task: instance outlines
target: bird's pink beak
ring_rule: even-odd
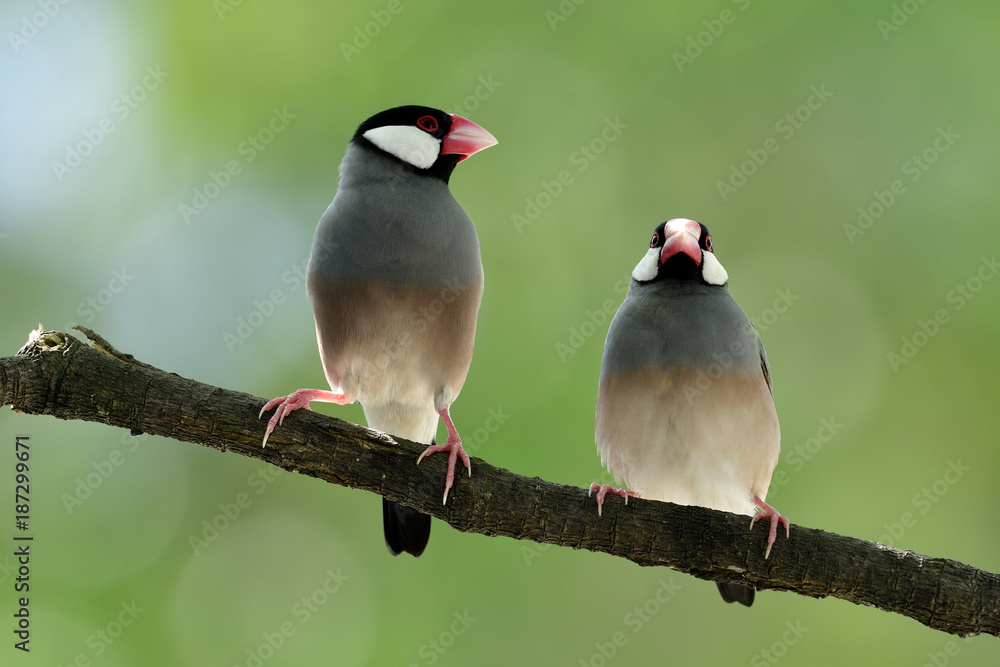
[[[475,123],[456,114],[450,114],[452,121],[449,133],[443,138],[441,155],[456,154],[461,156],[460,161],[482,150],[497,144],[498,142],[489,132]]]
[[[701,234],[700,224],[690,219],[677,218],[668,221],[664,229],[665,239],[660,255],[660,263],[662,264],[675,255],[682,253],[691,258],[696,265],[700,266],[703,258],[699,242]]]

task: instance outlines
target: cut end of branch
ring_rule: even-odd
[[[72,337],[65,333],[60,331],[50,330],[44,330],[43,325],[39,324],[37,328],[29,333],[28,339],[24,346],[16,353],[20,356],[35,356],[45,352],[62,351],[71,341]]]

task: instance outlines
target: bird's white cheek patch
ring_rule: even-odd
[[[381,149],[418,168],[426,169],[432,166],[439,156],[441,145],[441,141],[414,126],[383,126],[366,131],[363,136]]]
[[[634,269],[631,276],[636,280],[642,282],[647,282],[654,279],[658,275],[659,252],[659,248],[650,248],[646,254],[639,262]]]
[[[712,252],[703,252],[703,260],[702,275],[704,280],[708,283],[714,285],[724,285],[728,280],[728,274],[724,268]]]

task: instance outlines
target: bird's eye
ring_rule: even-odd
[[[710,236],[706,236],[705,247],[709,252],[714,252],[713,250],[713,246],[711,236],[709,235]]]
[[[437,130],[439,126],[437,120],[432,116],[427,115],[420,118],[416,121],[417,126],[424,131],[431,133]]]
[[[650,243],[650,247],[653,248],[657,247],[659,239],[659,236],[657,232],[654,232]]]

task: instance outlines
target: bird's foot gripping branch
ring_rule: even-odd
[[[284,469],[375,493],[445,521],[458,530],[603,552],[646,566],[666,566],[706,580],[749,584],[760,590],[784,590],[815,598],[830,596],[904,615],[932,628],[963,636],[982,633],[1000,636],[1000,576],[948,559],[931,557],[797,525],[765,561],[763,533],[747,531],[746,517],[702,508],[632,498],[626,508],[621,498],[609,498],[600,517],[586,489],[524,477],[474,459],[475,476],[457,476],[446,506],[441,503],[440,480],[448,463],[444,457],[429,457],[419,467],[413,464],[426,445],[390,437],[344,421],[298,410],[272,435],[268,448],[260,448],[266,424],[256,418],[265,399],[193,381],[137,361],[89,330],[81,329],[92,342],[89,346],[67,332],[37,330],[16,355],[0,358],[0,402],[21,413],[50,415],[61,419],[99,422],[138,433],[150,433],[255,458]]]

